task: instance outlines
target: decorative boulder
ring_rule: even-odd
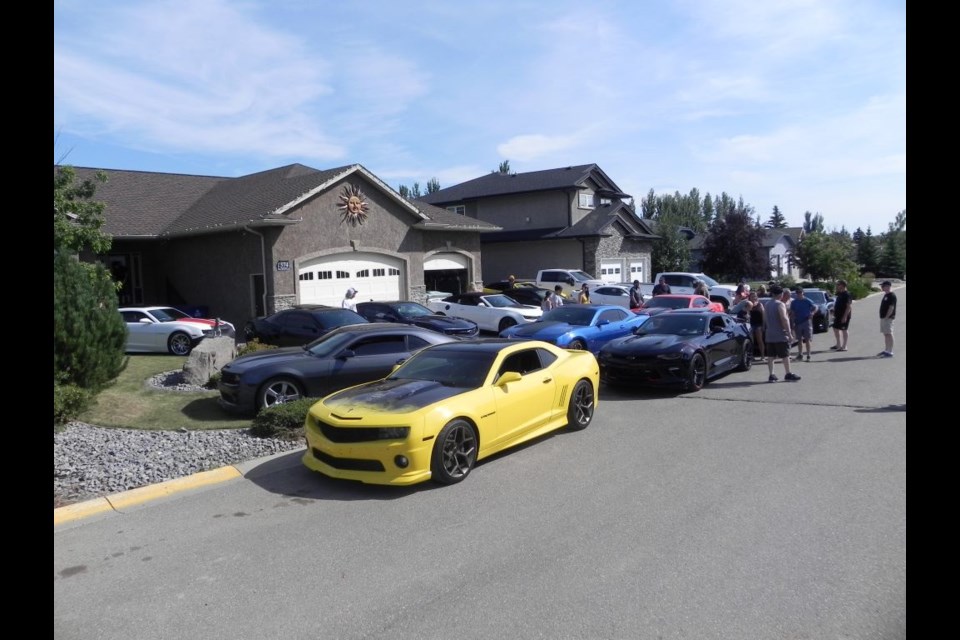
[[[191,352],[183,366],[184,379],[186,383],[201,386],[206,385],[214,374],[236,357],[236,350],[235,339],[228,337],[215,337],[202,340]]]

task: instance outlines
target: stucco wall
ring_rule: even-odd
[[[550,228],[567,227],[570,223],[570,214],[569,195],[563,192],[539,192],[486,198],[476,204],[476,218],[500,226],[505,230]]]
[[[583,256],[581,243],[577,240],[562,240],[527,242],[483,243],[483,254],[485,269],[484,273],[487,282],[505,279],[512,274],[520,278],[534,278],[539,270],[551,268],[582,268]]]

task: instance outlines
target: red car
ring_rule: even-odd
[[[637,313],[645,313],[652,315],[668,310],[689,308],[696,309],[703,309],[723,313],[724,309],[721,303],[711,301],[707,298],[701,295],[685,294],[667,294],[652,297],[645,301]]]

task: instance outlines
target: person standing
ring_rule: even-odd
[[[666,282],[665,277],[661,276],[658,281],[658,282],[654,287],[652,293],[653,296],[669,294],[673,293],[672,292],[670,286]]]
[[[559,284],[554,287],[555,297],[557,301],[557,306],[561,306],[565,304],[564,299],[565,295],[564,294],[562,285]]]
[[[344,299],[341,304],[342,308],[351,310],[355,312],[357,311],[357,304],[355,298],[358,292],[355,288],[351,287],[347,289]]]
[[[755,352],[761,360],[765,359],[764,318],[764,305],[760,303],[757,292],[751,292],[749,299],[752,305],[749,314],[749,320],[751,327],[751,334],[753,338]]]
[[[850,320],[852,313],[853,300],[851,295],[847,289],[847,282],[841,279],[836,282],[836,292],[834,308],[834,321],[833,326],[836,342],[836,344],[829,349],[840,351],[847,351],[848,335],[848,329]]]
[[[512,289],[516,287],[516,278],[515,276],[511,274],[508,278],[508,289]]]
[[[709,299],[710,295],[709,289],[704,281],[698,279],[695,284],[694,289],[694,295],[701,295]],[[744,295],[744,300],[746,297]]]
[[[881,301],[879,310],[881,331],[884,337],[884,350],[877,355],[880,357],[893,357],[894,341],[893,326],[896,313],[897,301],[897,296],[891,290],[892,285],[890,281],[885,281],[880,285],[884,295]]]
[[[790,314],[796,329],[798,354],[797,360],[802,361],[804,346],[806,351],[806,361],[810,362],[811,358],[812,338],[812,318],[816,308],[815,303],[805,297],[805,292],[801,286],[796,286],[795,291],[796,296],[790,303]]]
[[[543,312],[547,312],[562,305],[557,293],[553,291],[547,290],[541,305]]]
[[[764,331],[765,349],[769,374],[768,382],[777,382],[778,378],[773,372],[774,359],[781,358],[785,372],[784,379],[788,381],[799,381],[800,376],[790,372],[790,345],[793,340],[787,309],[782,299],[783,290],[780,285],[773,285],[770,290],[771,296],[764,309]]]
[[[640,290],[640,281],[635,279],[629,292],[629,307],[631,310],[639,308],[643,303],[643,296]]]
[[[587,283],[583,283],[581,289],[578,300],[580,304],[590,304],[589,287]]]

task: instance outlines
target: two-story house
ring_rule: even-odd
[[[408,201],[359,164],[324,170],[295,164],[234,178],[104,169],[108,182],[98,185],[93,200],[105,203],[105,231],[113,237],[113,246],[107,256],[82,256],[88,260],[102,260],[121,284],[120,305],[162,304],[203,307],[205,315],[222,317],[238,326],[250,317],[261,316],[302,302],[339,306],[348,287],[359,290],[357,300],[425,300],[429,289],[458,293],[482,284],[480,232],[499,230],[495,225],[458,215],[425,203]],[[97,169],[75,168],[79,179],[91,178]]]
[[[773,279],[780,279],[788,276],[796,280],[801,278],[801,272],[793,257],[795,250],[803,238],[804,232],[803,227],[791,227],[787,228],[772,228],[764,229],[764,233],[761,243],[761,250],[765,252],[770,266],[769,277]],[[703,247],[707,234],[698,234],[691,237],[689,246],[691,254],[691,270],[702,271]]]
[[[624,200],[633,198],[622,191],[595,163],[526,173],[493,173],[428,194],[418,201],[444,208],[457,215],[482,221],[501,228],[480,233],[486,275],[492,279],[503,279],[512,273],[519,278],[532,278],[542,268],[579,268],[607,282],[649,281],[651,277],[651,256],[653,241],[658,237]]]

